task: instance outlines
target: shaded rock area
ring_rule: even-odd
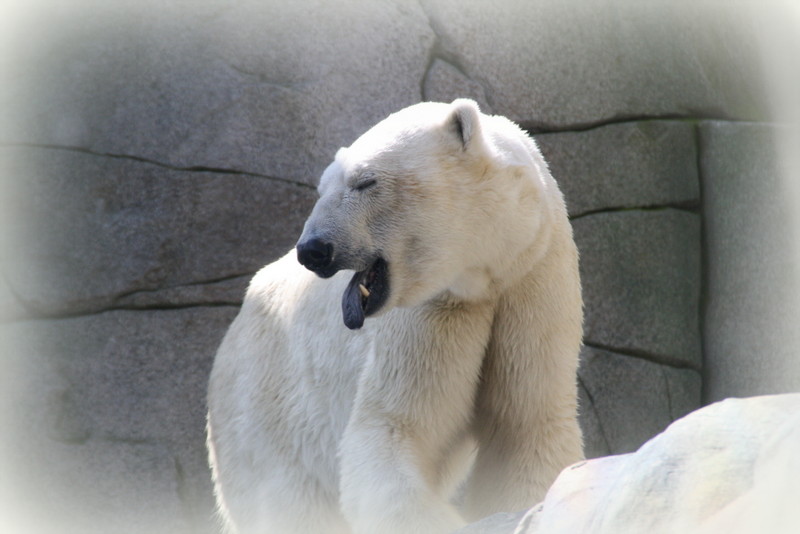
[[[0,117],[2,141],[80,147],[101,153],[131,155],[178,167],[204,167],[239,170],[313,184],[334,153],[391,112],[417,102],[434,34],[423,11],[417,4],[405,2],[332,2],[316,0],[286,3],[249,1],[233,3],[223,0],[165,4],[148,0],[78,7],[81,3],[59,6],[46,2],[38,9],[30,8],[27,23],[50,28],[38,37],[37,46],[19,51],[19,60],[11,71],[22,83],[3,89],[4,100],[27,104],[9,109]]]
[[[716,2],[640,3],[626,1],[567,3],[550,0],[491,3],[438,0],[373,2],[306,0],[290,3],[212,0],[197,2],[39,2],[2,12],[4,55],[0,105],[0,421],[7,430],[0,440],[0,530],[13,532],[216,533],[204,444],[205,387],[214,353],[254,271],[292,249],[316,197],[315,182],[337,151],[389,113],[419,101],[473,97],[485,111],[510,116],[535,137],[566,197],[579,249],[586,307],[585,342],[578,382],[587,457],[631,452],[704,401],[735,395],[800,390],[800,371],[790,363],[800,343],[790,319],[799,309],[788,290],[798,267],[783,250],[798,242],[790,231],[795,207],[774,142],[785,133],[762,73],[763,11],[721,8]]]
[[[559,178],[559,184],[566,198],[570,216],[576,217],[595,212],[616,209],[671,206],[686,209],[697,209],[699,202],[699,187],[697,164],[696,121],[645,120],[621,122],[578,132],[566,132],[536,135],[536,139],[545,158]]]
[[[588,458],[634,451],[645,441],[665,428],[673,421],[697,408],[701,390],[701,376],[697,370],[663,365],[643,359],[587,347],[582,350],[579,375],[581,423],[585,436],[585,453]]]
[[[800,394],[787,394],[745,399],[730,399],[699,410],[674,423],[634,453],[589,460],[566,468],[555,481],[542,503],[528,511],[515,514],[499,514],[459,530],[457,534],[554,534],[582,532],[625,534],[645,532],[658,533],[688,532],[693,534],[769,532],[779,534],[796,532],[800,527],[800,515],[796,505],[800,492],[800,463],[795,456],[800,440]]]
[[[4,257],[5,280],[29,315],[58,315],[94,312],[112,307],[177,306],[198,303],[239,303],[243,295],[247,277],[292,247],[317,194],[308,186],[253,175],[179,170],[131,159],[102,156],[81,151],[25,147],[2,149],[3,156],[14,162],[13,176],[20,181],[20,200],[9,207],[10,242]]]
[[[704,333],[709,377],[706,394],[709,400],[718,400],[726,397],[797,391],[800,387],[800,356],[796,350],[800,345],[800,299],[800,282],[796,276],[800,263],[800,215],[792,193],[800,186],[800,175],[795,174],[792,181],[782,178],[778,139],[788,128],[759,124],[734,125],[711,120],[701,126],[703,188],[707,217],[708,298]],[[800,137],[795,137],[792,145],[786,148],[797,156]]]
[[[4,442],[4,489],[16,488],[9,496],[14,513],[46,521],[50,528],[41,532],[214,532],[211,482],[207,472],[204,440],[206,383],[215,349],[238,308],[230,306],[212,307],[203,306],[177,310],[111,311],[65,319],[25,321],[1,326],[4,361],[16,374],[3,374],[0,383],[16,402],[0,411],[5,424],[19,430],[14,439]]]
[[[650,357],[656,360],[700,369],[699,302],[700,276],[700,219],[694,214],[668,208],[652,210],[632,210],[610,213],[601,213],[573,221],[575,237],[581,256],[581,268],[586,316],[584,328],[585,343]]]
[[[641,3],[621,1],[600,4],[589,2],[511,1],[499,3],[463,2],[456,0],[425,0],[421,1],[437,37],[440,56],[458,65],[461,71],[480,84],[494,112],[539,129],[554,129],[595,124],[625,117],[691,115],[710,115],[750,119],[759,118],[763,111],[755,34],[746,30],[751,22],[744,11],[719,9],[714,2],[681,3],[678,7],[672,2]],[[443,94],[430,87],[432,93]]]

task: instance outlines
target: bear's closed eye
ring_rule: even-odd
[[[368,179],[364,180],[355,184],[354,189],[357,191],[363,191],[377,184],[377,180],[373,178]]]

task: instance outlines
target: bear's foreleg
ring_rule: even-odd
[[[562,468],[583,458],[581,429],[578,425],[576,374],[582,334],[582,304],[576,268],[553,268],[552,264],[530,274],[502,297],[497,308],[476,405],[475,433],[480,447],[467,487],[464,506],[464,516],[472,521],[498,512],[511,512],[526,509],[540,502]]]
[[[357,534],[444,534],[464,525],[464,521],[448,500],[454,474],[459,469],[450,460],[453,456],[466,460],[462,447],[467,440],[481,364],[490,332],[492,311],[490,305],[441,302],[412,309],[395,309],[385,319],[385,326],[362,372],[353,412],[341,444],[341,500],[343,512]]]

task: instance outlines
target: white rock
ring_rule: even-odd
[[[800,533],[800,460],[797,455],[800,445],[800,393],[743,399],[730,399],[699,410],[677,421],[634,453],[597,459],[576,464],[564,470],[550,489],[544,501],[529,511],[513,526],[507,518],[490,518],[461,531],[467,533],[505,534],[640,533],[652,534],[681,532],[696,534]]]

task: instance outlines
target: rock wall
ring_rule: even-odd
[[[28,525],[35,532],[215,532],[203,439],[205,385],[213,354],[255,270],[292,248],[315,198],[314,183],[336,151],[392,111],[425,99],[475,98],[485,111],[507,115],[535,136],[566,196],[580,252],[586,304],[585,344],[579,378],[582,423],[589,457],[630,451],[708,399],[800,389],[796,362],[797,329],[792,327],[794,259],[793,205],[774,139],[786,131],[765,79],[760,15],[701,2],[613,2],[572,4],[550,0],[486,3],[440,0],[369,2],[227,2],[66,5],[44,1],[8,12],[5,37],[12,46],[3,63],[7,81],[0,85],[0,153],[3,202],[0,218],[0,347],[4,356],[0,387],[6,397],[0,415],[8,431],[1,443],[3,520]]]

